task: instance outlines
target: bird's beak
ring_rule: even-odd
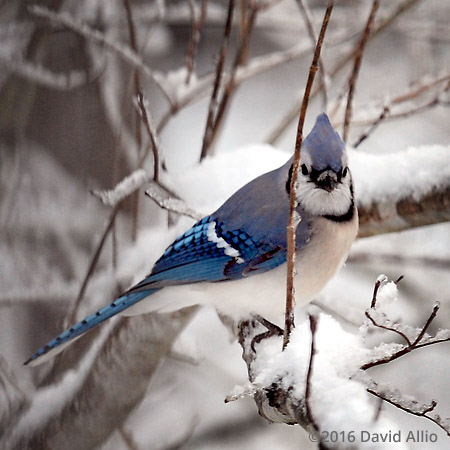
[[[316,183],[317,187],[326,190],[327,192],[331,192],[334,190],[338,183],[338,177],[336,173],[332,170],[325,170],[321,172],[317,178]]]

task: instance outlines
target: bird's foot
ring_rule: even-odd
[[[252,340],[251,344],[251,348],[255,353],[255,345],[259,343],[263,340],[270,337],[275,336],[283,336],[283,329],[274,324],[263,317],[259,315],[253,315],[254,319],[260,323],[267,328],[266,332],[256,335]]]

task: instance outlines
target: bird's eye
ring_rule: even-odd
[[[308,175],[308,170],[305,164],[304,163],[301,167],[302,174],[305,176]]]
[[[346,176],[348,172],[348,167],[346,167],[343,169],[342,176],[342,177],[346,177]]]

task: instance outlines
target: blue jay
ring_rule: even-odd
[[[45,356],[55,353],[71,341],[113,316],[124,311],[129,314],[173,311],[192,304],[212,304],[221,312],[237,319],[254,314],[273,320],[284,312],[286,284],[287,229],[293,158],[290,158],[284,165],[253,180],[236,192],[214,213],[200,220],[171,244],[155,264],[149,275],[111,303],[65,331],[36,352],[25,364],[42,362]],[[345,144],[333,129],[326,115],[322,114],[303,143],[296,192],[298,204],[297,211],[301,219],[296,232],[296,275],[294,279],[297,305],[305,304],[321,291],[325,284],[345,261],[358,230],[358,218],[354,200],[351,174],[348,168]]]

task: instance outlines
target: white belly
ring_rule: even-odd
[[[283,264],[271,271],[234,281],[213,283],[200,283],[188,285],[167,287],[159,291],[125,311],[126,315],[140,314],[153,311],[166,312],[172,311],[188,306],[198,304],[212,304],[221,312],[235,319],[240,319],[256,312],[271,321],[278,322],[283,318],[285,305],[286,291],[287,265]],[[303,306],[317,296],[328,281],[344,263],[350,250],[351,245],[357,234],[358,223],[357,214],[353,221],[346,223],[337,223],[321,218],[316,221],[312,231],[312,237],[307,246],[299,252],[296,261],[296,275],[294,279],[296,306]]]

